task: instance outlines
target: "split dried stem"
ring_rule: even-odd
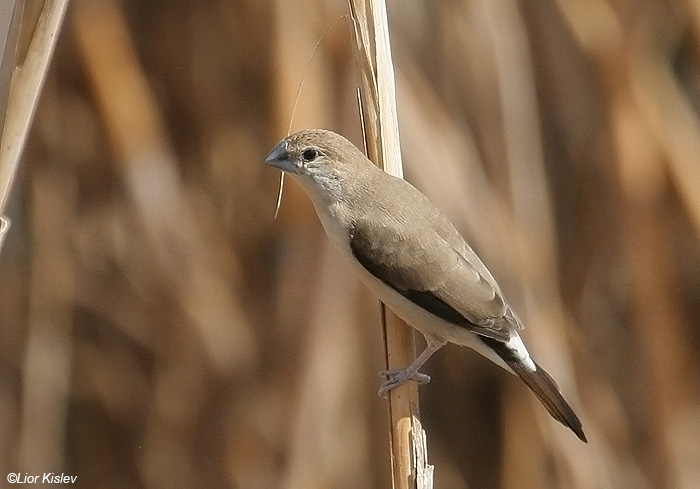
[[[19,164],[22,153],[49,65],[69,0],[47,0],[44,6],[34,33],[25,59],[20,65],[14,68],[7,105],[7,109],[0,147],[0,220],[0,249],[10,223],[3,215]],[[23,2],[15,2],[13,17],[20,16]],[[19,29],[14,29],[13,40],[8,39],[8,47],[12,44],[16,46],[16,39]],[[2,56],[2,64],[14,62],[14,56]]]
[[[403,177],[403,171],[400,149],[394,75],[385,2],[381,0],[349,0],[350,8],[357,44],[357,53],[362,81],[360,93],[363,126],[369,158],[376,164],[392,175]],[[425,434],[420,425],[418,392],[416,382],[409,382],[390,392],[389,397],[393,487],[402,489],[432,487],[432,467],[427,464]],[[414,360],[416,350],[413,330],[382,305],[387,368],[391,370],[403,368]]]

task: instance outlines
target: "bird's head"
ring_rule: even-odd
[[[372,164],[355,146],[342,136],[331,131],[318,129],[311,129],[298,132],[286,138],[276,145],[265,159],[266,163],[291,175],[305,187],[309,189],[320,186],[329,191],[335,190],[354,175],[361,167]]]

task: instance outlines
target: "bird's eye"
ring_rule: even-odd
[[[302,155],[303,159],[308,162],[310,162],[316,159],[319,155],[318,151],[315,149],[312,148],[305,150]]]

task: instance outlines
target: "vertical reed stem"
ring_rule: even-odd
[[[368,155],[373,162],[389,173],[399,177],[403,177],[399,138],[393,65],[391,55],[385,0],[350,0],[350,8],[357,41],[357,54],[362,78],[361,105]],[[427,465],[425,435],[420,424],[418,392],[416,382],[409,382],[389,392],[389,411],[391,439],[393,487],[399,489],[432,487],[432,466]],[[414,360],[416,352],[413,330],[382,305],[387,368],[391,370],[404,368]]]

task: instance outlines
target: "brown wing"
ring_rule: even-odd
[[[375,220],[365,218],[357,221],[350,234],[350,246],[355,257],[369,272],[405,297],[437,316],[449,322],[469,329],[476,333],[501,341],[508,341],[511,329],[519,327],[519,323],[506,303],[490,274],[480,272],[478,268],[485,268],[476,256],[468,257],[458,251],[430,226],[418,226],[424,234],[420,236],[413,232],[413,227],[384,218],[381,225]]]

